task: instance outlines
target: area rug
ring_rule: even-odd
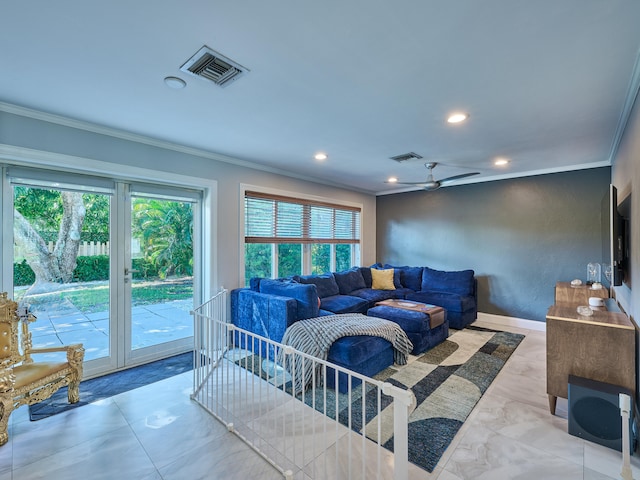
[[[136,388],[156,382],[193,369],[193,352],[182,354],[118,372],[80,382],[80,401],[74,404],[68,404],[67,387],[63,387],[47,400],[29,406],[30,421],[36,421],[75,408],[125,392]]]
[[[523,335],[470,326],[462,330],[452,330],[448,339],[420,356],[411,356],[407,365],[403,366],[394,365],[377,374],[374,379],[387,382],[404,389],[411,389],[416,397],[417,406],[410,415],[408,428],[409,442],[409,461],[431,473],[444,452],[470,413],[524,337]],[[366,390],[366,409],[364,423],[362,416],[362,387],[352,389],[350,402],[347,394],[338,393],[336,398],[335,390],[326,390],[326,410],[324,404],[325,392],[319,388],[315,397],[307,393],[302,399],[309,405],[333,418],[337,410],[340,423],[347,425],[349,409],[351,403],[351,426],[354,431],[363,432],[373,441],[377,441],[377,396],[373,388],[368,386]],[[393,410],[391,397],[382,395],[380,410],[381,420],[381,445],[393,452]],[[265,378],[265,370],[259,367],[262,359],[253,357],[235,361],[238,365],[251,370]],[[283,377],[281,372],[275,379]]]

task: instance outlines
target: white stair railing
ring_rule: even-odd
[[[416,403],[412,392],[361,375],[234,326],[227,319],[227,290],[222,291],[193,311],[195,344],[194,353],[194,382],[192,398],[261,455],[288,479],[387,479],[406,480],[408,476],[408,417]],[[294,396],[295,374],[305,378],[305,369],[312,369],[311,381],[304,390]],[[391,437],[395,454],[383,446]],[[283,364],[295,366],[299,361],[303,367],[284,370]]]

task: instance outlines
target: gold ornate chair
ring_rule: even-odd
[[[68,386],[68,399],[71,404],[79,401],[79,384],[82,377],[82,370],[84,351],[82,344],[48,348],[32,349],[31,334],[28,329],[28,324],[36,319],[32,314],[19,315],[17,303],[7,298],[7,293],[0,293],[0,447],[8,441],[8,420],[12,411],[21,406],[34,404],[48,398],[63,386]],[[31,354],[48,353],[51,352],[66,352],[67,362],[36,362],[31,358]],[[21,347],[18,341],[18,327],[21,323]]]

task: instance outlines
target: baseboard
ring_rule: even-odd
[[[546,330],[546,323],[537,321],[505,316],[478,312],[477,320],[502,326],[508,326],[545,332]]]

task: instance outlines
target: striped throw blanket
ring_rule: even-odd
[[[382,337],[391,343],[394,349],[394,362],[404,366],[407,362],[407,355],[412,351],[413,346],[406,334],[399,325],[394,322],[379,318],[354,313],[325,316],[297,321],[287,328],[282,339],[282,343],[311,356],[321,359],[326,361],[331,345],[338,339],[347,336],[365,335]],[[294,394],[301,392],[313,379],[314,362],[307,358],[291,355],[284,355],[282,349],[278,355],[278,363],[284,366],[294,379]],[[321,370],[317,364],[316,380]]]

